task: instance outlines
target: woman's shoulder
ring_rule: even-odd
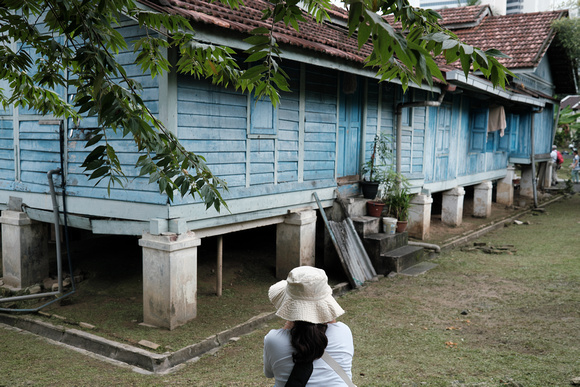
[[[273,329],[268,332],[265,337],[265,340],[278,340],[289,337],[291,332],[287,329],[281,328],[279,329]]]
[[[350,329],[349,326],[342,322],[337,322],[333,323],[328,323],[327,334],[329,330],[334,333],[343,334],[347,333],[348,334],[352,334]]]
[[[335,321],[337,322],[327,324],[329,327],[333,327],[337,329],[346,329],[350,330],[350,328],[344,323],[339,321]]]

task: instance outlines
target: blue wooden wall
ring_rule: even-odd
[[[227,181],[230,191],[223,194],[226,199],[239,199],[336,187],[338,140],[342,72],[284,60],[283,67],[290,76],[292,93],[282,93],[280,105],[274,108],[269,101],[257,101],[251,94],[212,85],[208,82],[184,75],[176,75],[173,87],[154,79],[132,63],[134,56],[130,47],[118,56],[130,75],[140,81],[143,86],[142,98],[153,113],[161,115],[169,97],[174,97],[176,121],[171,127],[186,148],[205,157],[213,173]],[[485,174],[504,170],[510,157],[530,157],[530,128],[532,117],[536,126],[535,149],[537,154],[549,153],[551,144],[552,104],[538,114],[522,111],[507,111],[508,127],[503,138],[497,133],[487,133],[488,102],[477,101],[465,94],[446,95],[442,106],[435,108],[417,107],[404,109],[401,147],[402,171],[413,183],[416,191],[425,184],[454,183],[460,178],[464,184],[474,175],[473,184]],[[59,128],[57,123],[38,124],[51,117],[40,117],[31,112],[17,109],[0,112],[0,185],[1,189],[43,193],[47,193],[46,172],[60,166]],[[133,141],[109,130],[106,135],[116,150],[129,180],[124,187],[112,186],[110,196],[105,182],[97,186],[84,175],[81,164],[91,149],[84,148],[88,131],[97,125],[96,119],[85,119],[77,126],[67,122],[66,175],[69,195],[78,197],[108,199],[160,205],[166,204],[168,198],[159,194],[157,186],[139,175],[133,166],[139,155]],[[364,90],[360,111],[363,121],[361,136],[363,153],[357,163],[370,158],[373,138],[378,131],[392,135],[394,147],[396,122],[395,111],[397,104],[403,102],[435,100],[439,95],[424,90],[410,88],[404,95],[401,86],[391,83],[377,83],[374,79],[358,76],[358,91]],[[119,31],[130,41],[144,34],[132,22],[124,21]],[[193,203],[200,199],[189,198],[175,200],[174,205]],[[160,95],[160,90],[168,90],[169,95]],[[18,151],[15,164],[14,153],[15,146]]]
[[[338,117],[337,113],[338,73],[327,69],[315,67],[307,69],[306,77],[304,153],[304,181],[331,180],[335,178],[336,143],[337,121]]]
[[[14,134],[13,129],[12,108],[10,107],[6,110],[0,109],[0,188],[9,190],[14,188],[15,169],[14,152]]]
[[[146,203],[163,204],[167,201],[166,197],[159,195],[157,185],[149,183],[147,177],[138,177],[139,171],[133,167],[139,156],[136,146],[130,137],[122,138],[122,133],[115,133],[111,130],[107,130],[107,137],[109,142],[115,149],[127,178],[123,186],[117,185],[112,186],[109,194],[106,180],[95,186],[96,180],[89,180],[83,171],[81,164],[93,148],[85,148],[86,139],[89,129],[97,126],[96,118],[89,118],[80,122],[77,128],[72,122],[68,122],[68,152],[67,189],[69,195],[80,197],[121,200]],[[139,67],[132,64],[135,58],[132,42],[143,35],[144,31],[133,23],[125,20],[118,31],[125,36],[129,44],[127,49],[119,54],[117,60],[123,65],[129,76],[140,82],[143,88],[141,96],[152,113],[159,114],[159,82],[157,78],[153,79],[150,74],[144,73]],[[73,89],[68,93],[74,93]]]

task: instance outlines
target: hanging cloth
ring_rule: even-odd
[[[504,131],[507,125],[506,120],[504,107],[500,105],[492,105],[489,109],[488,128],[488,132],[494,132],[500,129],[500,137],[504,137]]]

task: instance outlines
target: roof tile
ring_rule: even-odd
[[[439,22],[453,31],[464,43],[486,50],[494,47],[511,58],[499,58],[500,63],[511,69],[535,68],[545,53],[554,36],[554,32],[551,27],[552,21],[567,15],[567,11],[557,11],[496,16],[492,15],[489,6],[470,6],[438,10],[443,19]],[[244,7],[232,9],[218,1],[198,0],[138,0],[156,10],[180,15],[198,22],[224,28],[246,34],[256,27],[268,26],[268,21],[261,20],[263,8],[272,7],[271,3],[261,0],[247,0]],[[305,13],[306,22],[299,22],[299,32],[279,21],[274,28],[274,35],[279,43],[287,44],[363,64],[364,60],[371,52],[372,46],[366,43],[359,52],[356,36],[348,36],[348,29],[344,23],[327,22],[319,25]],[[347,10],[333,6],[329,13],[336,18],[345,20]]]

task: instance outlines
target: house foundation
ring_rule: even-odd
[[[534,177],[533,170],[531,165],[521,165],[521,169],[520,192],[520,196],[528,198],[534,198],[533,181]]]
[[[459,186],[454,188],[443,193],[441,219],[443,224],[454,227],[461,225],[462,221],[465,190],[463,187]]]
[[[27,287],[40,282],[49,275],[48,250],[48,237],[49,229],[47,225],[30,219],[26,213],[18,211],[4,210],[0,218],[2,226],[2,265],[3,281],[6,285],[18,289]]]
[[[514,190],[513,181],[515,174],[515,166],[508,166],[506,176],[502,179],[498,181],[496,188],[496,202],[508,206],[512,206],[514,199]]]
[[[197,313],[197,247],[202,242],[193,232],[186,232],[181,234],[167,233],[156,235],[145,233],[139,241],[143,251],[143,309],[144,323],[165,328],[171,330],[188,322],[196,317]]]
[[[474,191],[474,199],[473,216],[480,218],[486,218],[491,216],[492,202],[492,195],[493,185],[491,181],[485,181],[475,186]]]
[[[289,272],[295,267],[308,265],[315,266],[316,223],[316,210],[304,210],[288,214],[284,222],[277,225],[276,249],[276,277],[279,279],[286,279]]]
[[[431,212],[433,200],[431,196],[423,194],[417,194],[412,198],[411,203],[412,204],[409,210],[408,224],[407,231],[409,236],[422,240],[428,239],[430,232]]]

